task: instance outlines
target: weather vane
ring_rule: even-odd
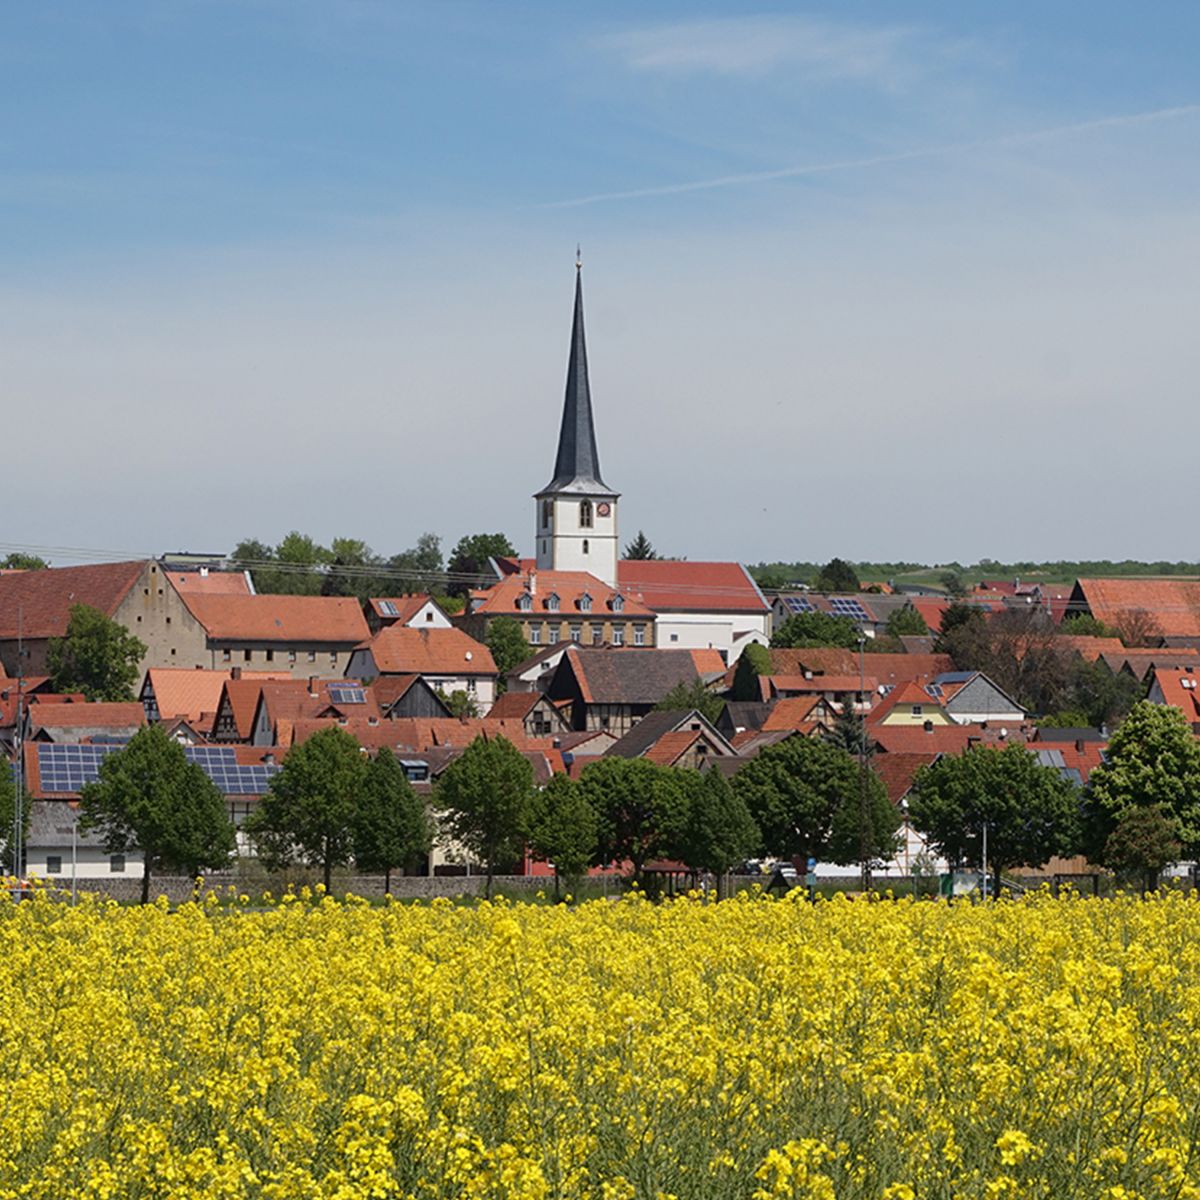
[[[581,247],[579,243],[577,243],[576,258],[576,264],[577,270],[580,270],[582,266]]]

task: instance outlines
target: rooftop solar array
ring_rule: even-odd
[[[366,699],[364,688],[357,686],[330,686],[327,691],[331,702],[337,704],[364,704]]]
[[[398,609],[394,602],[390,600],[382,600],[379,605],[381,613],[386,616],[392,616],[394,617],[399,615]]]
[[[834,615],[845,616],[860,621],[867,621],[871,619],[861,603],[857,600],[845,597],[834,597],[829,600]]]
[[[789,611],[794,614],[804,613],[816,611],[815,606],[806,597],[800,596],[784,596],[783,601]]]
[[[87,784],[98,779],[100,763],[105,756],[122,748],[112,744],[40,744],[37,748],[39,771],[42,791],[56,793],[77,793]],[[266,792],[270,779],[279,769],[276,765],[257,764],[240,765],[232,747],[183,747],[186,757],[200,766],[224,795],[258,795]]]

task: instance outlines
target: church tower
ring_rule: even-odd
[[[581,261],[577,258],[575,300],[565,397],[554,475],[550,483],[537,494],[536,568],[588,572],[613,588],[617,585],[618,542],[617,505],[619,494],[611,490],[601,479],[591,403],[584,330],[581,276]]]

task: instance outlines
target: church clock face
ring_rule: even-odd
[[[608,517],[611,512],[611,507],[609,503],[605,502],[601,502],[597,507],[597,512],[600,517]]]

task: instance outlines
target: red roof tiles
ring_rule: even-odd
[[[414,674],[439,676],[496,675],[496,668],[490,650],[457,628],[412,628],[399,624],[393,624],[379,631],[369,644],[378,671],[382,674]]]
[[[24,571],[0,576],[0,638],[10,639],[22,634],[25,638],[39,639],[64,635],[68,626],[71,606],[84,603],[111,617],[147,567],[144,561],[124,562]]]
[[[1153,579],[1112,578],[1106,579],[1079,579],[1075,591],[1082,594],[1092,615],[1105,624],[1115,627],[1135,615],[1142,616],[1165,637],[1200,636],[1200,580],[1169,578]]]
[[[332,644],[355,645],[364,641],[369,632],[358,601],[348,597],[263,595],[232,595],[184,594],[183,599],[188,608],[205,629],[209,639],[220,642],[253,643],[270,642],[290,644]]]
[[[727,611],[760,613],[769,611],[769,606],[748,572],[740,564],[731,562],[701,562],[658,560],[622,560],[618,565],[618,583],[622,590],[635,594],[654,611]]]

